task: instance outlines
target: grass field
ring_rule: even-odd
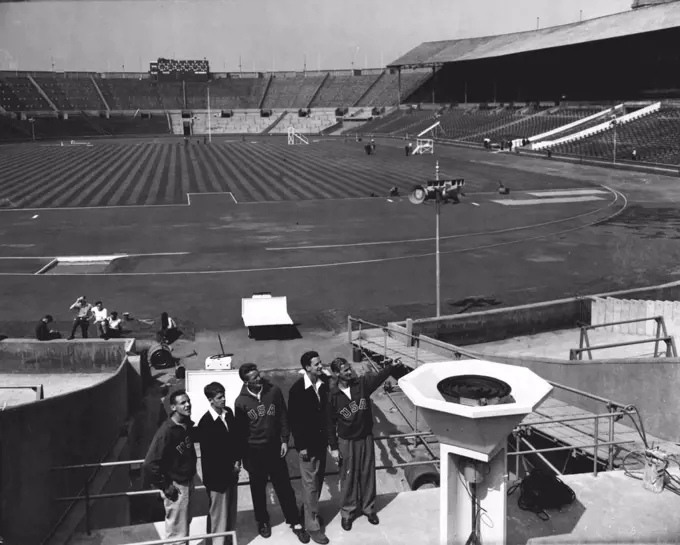
[[[328,139],[308,145],[288,146],[284,138],[260,138],[254,140],[214,139],[211,145],[194,138],[188,146],[176,139],[109,141],[91,140],[92,147],[42,143],[0,148],[0,200],[10,207],[35,208],[175,204],[187,203],[187,194],[231,192],[237,202],[251,202],[368,197],[371,193],[385,196],[394,185],[407,192],[413,185],[434,177],[434,162],[439,159],[442,177],[466,178],[466,189],[471,192],[495,190],[504,170],[488,166],[480,167],[457,160],[450,152],[437,156],[416,156],[405,159],[400,141],[379,142],[376,156],[366,156],[361,143],[339,139]],[[517,189],[564,188],[565,181],[557,177],[527,174]]]

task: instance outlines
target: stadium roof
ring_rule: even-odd
[[[390,67],[427,65],[465,61],[496,57],[621,37],[673,28],[680,26],[680,1],[647,7],[576,23],[532,31],[494,36],[423,43],[388,65]]]

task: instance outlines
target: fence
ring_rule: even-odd
[[[547,381],[555,388],[605,405],[607,412],[587,415],[561,418],[548,418],[544,420],[529,419],[516,427],[513,433],[521,442],[529,446],[530,450],[508,452],[508,455],[517,456],[516,464],[519,464],[519,455],[536,454],[558,474],[562,474],[542,454],[547,452],[568,451],[583,451],[593,448],[593,474],[598,475],[598,454],[600,448],[608,448],[607,466],[610,471],[614,468],[614,450],[618,446],[637,442],[633,440],[616,440],[615,422],[626,416],[630,418],[642,441],[646,446],[647,442],[642,419],[637,408],[633,405],[622,403],[551,381]],[[399,357],[409,359],[415,368],[432,358],[432,354],[440,355],[447,352],[450,358],[455,360],[463,357],[475,359],[485,359],[482,355],[464,348],[408,333],[404,330],[380,325],[348,316],[348,341],[364,353],[382,349],[381,357],[387,360],[393,360]],[[529,428],[559,424],[574,429],[574,422],[592,422],[592,443],[539,449],[534,448],[526,439]],[[600,419],[608,419],[607,442],[600,439]],[[403,350],[401,354],[388,342],[390,338],[401,339]],[[369,340],[382,338],[382,343]],[[358,326],[358,334],[355,338],[355,326]],[[546,417],[536,410],[534,414]],[[556,435],[554,439],[561,440]]]

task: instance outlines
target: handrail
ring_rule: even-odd
[[[144,459],[136,459],[134,460],[125,460],[113,462],[92,463],[86,464],[81,464],[62,466],[56,466],[51,468],[51,471],[69,470],[99,467],[107,467],[131,465],[140,465],[144,463]],[[374,441],[383,441],[391,439],[398,439],[422,436],[433,436],[434,434],[430,432],[410,432],[412,433],[395,434],[389,435],[375,436],[373,437]]]
[[[191,535],[186,538],[169,538],[158,540],[119,544],[122,545],[147,545],[182,544],[195,541],[194,540],[212,539],[214,537],[232,536],[232,545],[237,545],[237,535],[235,531],[231,530],[232,531],[226,531],[199,535],[195,536]]]
[[[88,500],[99,499],[108,499],[118,497],[145,496],[146,495],[157,495],[162,492],[157,489],[147,489],[145,490],[98,494],[82,496],[58,497],[52,500],[58,502],[74,501],[88,499]],[[391,464],[387,464],[376,466],[375,470],[381,470],[392,469],[402,467],[408,467],[435,464],[439,463],[439,459],[428,459],[409,462],[404,462]],[[335,476],[340,475],[340,471],[334,470],[325,473],[326,476]],[[250,484],[250,481],[246,479],[237,483],[237,486],[245,486]],[[301,475],[292,475],[289,480],[297,480],[301,479]],[[198,490],[205,490],[205,485],[198,485],[193,489]]]

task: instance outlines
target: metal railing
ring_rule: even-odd
[[[607,468],[611,471],[614,467],[614,454],[617,446],[637,442],[633,440],[615,441],[615,422],[626,416],[630,417],[643,443],[647,443],[643,422],[638,410],[634,405],[625,404],[551,381],[547,381],[555,388],[604,404],[608,412],[597,414],[590,414],[560,418],[553,418],[537,409],[533,414],[545,417],[542,421],[532,420],[520,423],[512,433],[516,438],[529,446],[531,450],[517,450],[507,453],[511,456],[516,456],[516,471],[519,472],[519,455],[531,454],[536,455],[558,474],[563,474],[546,459],[543,453],[572,450],[587,453],[587,449],[593,449],[593,475],[598,475],[599,452],[601,448],[607,447]],[[393,359],[388,354],[388,338],[390,334],[407,338],[404,348],[408,349],[409,345],[413,345],[413,357],[405,350],[402,355],[413,359],[416,368],[420,363],[418,350],[419,344],[428,340],[409,333],[348,316],[348,342],[353,345],[356,341],[361,352],[372,351],[372,348],[364,348],[362,341],[367,340],[362,337],[364,326],[383,332],[383,356],[388,359]],[[528,430],[535,427],[557,424],[569,428],[593,439],[592,444],[556,447],[536,449],[525,440]],[[437,353],[444,349],[450,352],[455,359],[462,357],[479,358],[479,354],[454,345],[447,346],[443,343],[437,343]],[[572,424],[579,422],[592,421],[593,429],[592,436]],[[600,421],[603,417],[608,420],[607,442],[600,439]],[[358,336],[355,337],[354,325],[358,325]],[[556,436],[550,436],[554,440],[561,440]],[[393,353],[401,353],[392,348]]]
[[[56,502],[70,502],[85,501],[85,528],[87,535],[91,535],[90,502],[96,500],[128,497],[160,495],[161,491],[157,489],[152,489],[96,494],[89,494],[90,479],[86,479],[82,495],[58,497],[52,499]],[[142,467],[144,459],[131,460],[58,466],[51,468],[51,471],[63,471],[114,467],[137,466]],[[373,437],[375,442],[380,442],[390,440],[397,440],[413,438],[417,440],[425,436],[434,436],[431,432],[418,433],[409,433],[380,436]],[[392,464],[377,465],[375,470],[382,470],[431,464],[436,463],[438,459],[399,462]],[[325,476],[336,476],[340,474],[339,470],[325,472]],[[238,481],[238,486],[245,486],[250,484],[248,478]],[[290,480],[300,480],[300,475],[291,475]],[[205,489],[204,485],[195,486],[196,491]]]
[[[570,360],[582,360],[583,352],[587,352],[590,360],[592,360],[592,350],[597,350],[642,344],[655,343],[653,357],[659,357],[659,343],[663,341],[666,345],[666,357],[677,357],[677,351],[673,337],[668,334],[663,316],[654,316],[592,325],[580,324],[580,337],[579,348],[570,349]],[[594,346],[590,345],[588,331],[599,328],[643,322],[654,320],[657,324],[654,338],[620,342]]]
[[[232,531],[219,532],[199,535],[194,536],[194,535],[189,536],[188,539],[184,538],[179,539],[177,538],[169,538],[157,540],[128,543],[122,543],[119,545],[163,545],[167,544],[180,545],[184,545],[197,540],[210,539],[214,537],[225,537],[230,536],[232,539],[231,545],[237,545],[237,536],[236,532],[232,530]]]

